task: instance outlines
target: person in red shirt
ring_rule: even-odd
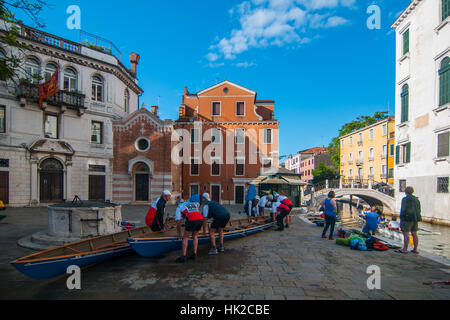
[[[280,195],[277,197],[277,202],[275,206],[278,214],[277,213],[276,219],[278,227],[279,228],[275,230],[277,231],[283,231],[284,229],[284,217],[288,217],[293,207],[292,203],[286,196]]]
[[[181,231],[181,227],[183,217],[185,222],[185,227],[183,239],[182,256],[177,259],[176,262],[185,262],[186,260],[187,250],[190,236],[192,235],[193,243],[193,248],[194,252],[190,259],[195,260],[197,256],[198,242],[198,234],[202,227],[203,226],[204,218],[199,209],[199,204],[191,202],[187,202],[179,204],[176,210],[175,220],[177,221],[177,227],[178,237],[182,238]]]

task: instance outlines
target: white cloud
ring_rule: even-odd
[[[247,0],[232,8],[229,13],[238,19],[239,27],[231,30],[228,37],[217,38],[214,45],[210,46],[210,51],[206,57],[211,63],[223,58],[229,60],[234,59],[240,54],[254,48],[259,48],[271,46],[277,46],[281,47],[292,44],[299,45],[310,42],[311,38],[307,34],[311,29],[324,28],[332,28],[348,24],[349,20],[326,11],[335,10],[341,7],[349,8],[355,4],[357,0]]]
[[[254,66],[256,66],[256,63],[254,62],[239,62],[241,63],[236,63],[235,66],[244,68],[248,68]]]

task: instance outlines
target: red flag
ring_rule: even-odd
[[[59,70],[57,69],[53,75],[47,81],[42,84],[38,85],[39,91],[39,104],[42,109],[43,102],[43,99],[46,99],[56,94],[59,90]]]

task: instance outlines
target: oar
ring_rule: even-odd
[[[439,281],[435,282],[425,282],[422,284],[427,285],[432,285],[441,284],[450,285],[450,281]]]

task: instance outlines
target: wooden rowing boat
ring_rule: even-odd
[[[151,234],[152,232],[150,228],[146,226],[109,235],[101,236],[65,245],[55,248],[43,251],[15,260],[10,263],[21,272],[29,277],[37,279],[46,279],[58,276],[66,273],[67,268],[72,265],[83,267],[97,263],[133,251],[126,239],[130,237],[141,235]]]
[[[181,250],[182,246],[182,239],[177,236],[176,230],[172,230],[165,233],[151,234],[141,235],[129,238],[128,241],[132,248],[140,255],[146,257],[153,257],[175,250]],[[233,220],[230,221],[224,231],[224,240],[228,240],[246,236],[257,232],[262,231],[274,226],[273,222],[267,220],[267,217],[254,217],[256,218]],[[210,238],[209,234],[199,233],[198,240],[199,245],[210,243]],[[192,237],[189,241],[189,245],[192,245]],[[218,234],[216,236],[218,239]]]

